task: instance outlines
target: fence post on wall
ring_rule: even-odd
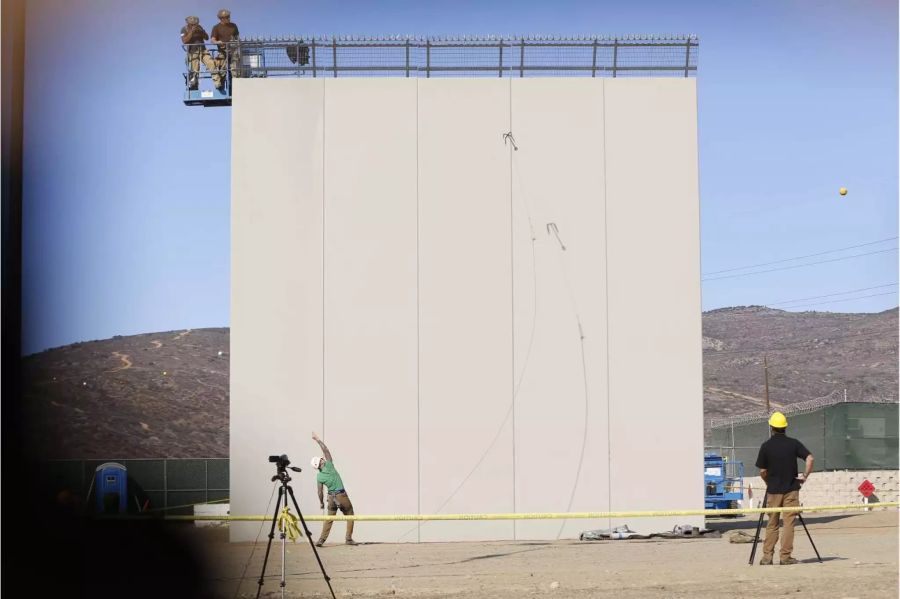
[[[597,49],[598,43],[596,37],[593,41],[592,58],[592,70],[591,74],[592,78],[596,78]]]
[[[410,63],[410,44],[408,36],[405,43],[405,75],[407,79],[409,77]]]
[[[524,61],[525,45],[525,41],[523,37],[520,42],[520,78],[524,78]]]
[[[502,37],[499,41],[499,58],[498,77],[502,78],[503,68],[503,48],[504,46]]]
[[[430,78],[430,47],[431,49],[430,39],[426,39],[426,78]]]
[[[617,63],[618,43],[618,39],[614,37],[614,43],[613,50],[614,48],[613,57],[612,77],[615,78],[617,77]]]
[[[302,76],[303,70],[303,66],[301,58],[302,54],[302,41],[298,41],[296,51],[298,71],[297,73],[298,77]]]
[[[332,43],[333,67],[333,77],[337,79],[337,68],[336,47],[337,49],[336,42],[336,38],[332,38]]]
[[[687,78],[689,73],[690,59],[691,36],[688,36],[686,44],[686,53],[685,70],[684,77]]]
[[[313,37],[311,45],[311,56],[313,75],[314,78],[317,77],[316,66],[316,44],[315,37]]]

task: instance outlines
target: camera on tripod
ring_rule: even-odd
[[[290,481],[291,479],[287,472],[288,469],[297,472],[301,472],[303,470],[298,467],[290,466],[290,460],[286,454],[279,455],[269,455],[268,462],[276,464],[277,472],[272,478],[272,481],[284,479],[285,482]]]
[[[280,583],[282,595],[284,598],[285,584],[285,566],[287,521],[292,517],[289,510],[288,498],[290,497],[306,537],[315,556],[331,595],[332,599],[335,599],[334,590],[313,542],[312,537],[294,494],[293,490],[289,483],[291,479],[287,471],[301,472],[301,468],[290,466],[290,460],[286,454],[270,455],[267,461],[276,465],[277,473],[270,480],[280,482],[278,489],[278,497],[272,519],[268,543],[258,584],[256,597],[259,599],[265,576],[265,572],[276,528],[282,522],[279,528],[281,543],[282,562]]]
[[[289,466],[291,462],[286,454],[279,455],[273,455],[269,456],[268,461],[271,463],[275,463],[278,471],[283,471]],[[300,471],[300,468],[293,468],[291,470]]]

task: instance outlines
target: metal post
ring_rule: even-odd
[[[692,38],[688,37],[686,45],[686,53],[685,72],[684,77],[686,78],[688,77],[690,61],[690,55],[691,39]]]
[[[767,362],[767,354],[764,358],[765,387],[765,398],[767,415],[771,415],[771,410],[769,398],[769,374]]]
[[[498,77],[502,78],[503,66],[503,41],[501,38],[499,41],[499,58]]]
[[[618,39],[614,37],[613,54],[612,77],[615,78],[617,77],[617,61],[618,43]]]
[[[297,54],[298,76],[302,76],[303,68],[301,56],[302,52],[302,42],[298,41],[297,48]]]
[[[524,78],[524,64],[525,42],[523,38],[520,43],[521,43],[520,48],[520,78]]]
[[[311,45],[311,60],[312,64],[313,78],[317,77],[316,66],[316,46],[315,37],[313,37]]]
[[[205,499],[206,503],[209,503],[209,494],[208,471],[208,460],[204,460],[205,472]],[[299,53],[298,56],[299,58]]]
[[[596,71],[597,49],[597,42],[596,37],[593,41],[592,58],[592,70],[591,74],[592,78],[596,78]]]
[[[827,471],[828,467],[827,450],[828,443],[826,439],[827,431],[827,418],[828,408],[822,411],[822,430],[823,448],[823,452],[822,469]]]
[[[426,40],[426,78],[430,78],[430,49],[431,45],[430,40]]]
[[[761,531],[764,514],[760,513],[749,560],[749,565],[753,565],[759,539]],[[766,490],[764,497],[761,508],[765,508],[767,505],[767,496],[768,494]]]
[[[405,75],[408,79],[409,76],[410,64],[409,57],[410,59],[410,43],[408,37],[405,44]]]
[[[163,507],[167,509],[168,507],[168,492],[167,469],[167,461],[164,457],[163,461],[164,473],[164,483],[163,488],[164,498]]]
[[[332,43],[333,67],[333,74],[334,78],[337,78],[336,47],[336,38],[332,38]]]

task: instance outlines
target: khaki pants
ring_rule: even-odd
[[[784,523],[780,554],[781,559],[790,558],[793,549],[794,529],[794,522],[799,512],[786,512],[782,514],[774,513],[769,515],[763,550],[763,556],[770,559],[773,557],[775,546],[779,538],[779,517],[783,515]],[[788,507],[799,506],[799,491],[793,491],[783,494],[768,494],[766,507]]]
[[[341,492],[336,494],[328,494],[328,515],[336,515],[339,508],[344,515],[354,515],[353,507],[346,492]],[[319,540],[320,543],[324,543],[329,535],[334,521],[326,521],[323,526]],[[351,541],[354,525],[354,521],[347,521],[346,535],[344,540]]]
[[[223,80],[216,63],[206,49],[201,47],[188,49],[187,60],[189,67],[190,75],[189,86],[192,90],[198,88],[200,66],[201,60],[211,74],[212,80],[215,87],[220,87]]]
[[[240,57],[238,49],[236,47],[227,52],[219,51],[215,59],[216,66],[220,73],[224,76],[226,72],[226,61],[227,63],[227,70],[230,70],[232,78],[236,78],[240,76],[239,70],[240,62]]]

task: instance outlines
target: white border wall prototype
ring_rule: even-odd
[[[233,103],[230,444],[231,514],[263,514],[274,508],[271,455],[285,453],[304,470],[292,482],[304,515],[320,514],[309,456],[319,453],[309,434],[315,429],[330,447],[357,514],[399,514],[678,510],[703,509],[703,449],[699,219],[696,80],[692,78],[385,78],[235,79]],[[576,538],[580,531],[622,524],[618,521],[510,521],[357,523],[357,541],[425,541]],[[670,531],[675,524],[703,525],[703,516],[634,519],[626,523],[638,532]],[[232,541],[256,539],[259,523],[231,522]],[[342,542],[345,524],[336,523],[330,541]]]

